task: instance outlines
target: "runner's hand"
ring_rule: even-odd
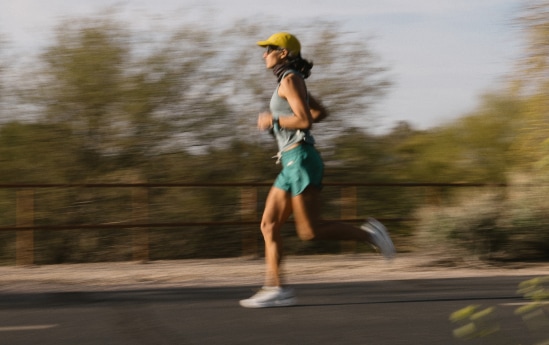
[[[263,112],[259,114],[258,119],[258,129],[263,131],[272,128],[272,114],[269,112]]]

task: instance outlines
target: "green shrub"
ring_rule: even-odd
[[[417,213],[418,225],[416,235],[418,248],[439,252],[444,252],[450,255],[471,255],[482,258],[498,259],[544,259],[549,257],[549,201],[547,197],[549,193],[549,187],[542,182],[535,179],[530,179],[528,184],[513,182],[506,189],[494,190],[487,190],[476,193],[467,192],[467,196],[456,196],[452,205],[428,206],[420,208]]]

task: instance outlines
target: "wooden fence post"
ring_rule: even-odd
[[[32,227],[34,224],[34,190],[22,190],[16,192],[16,227]],[[17,230],[16,235],[16,265],[21,266],[29,266],[34,264],[34,230]]]
[[[146,224],[149,218],[148,197],[148,187],[132,187],[132,222],[135,224]],[[132,256],[134,261],[145,263],[149,261],[149,238],[148,229],[140,227],[138,228],[133,228],[132,231],[133,254]]]
[[[350,187],[342,187],[341,192],[341,219],[356,219],[357,215],[356,213],[357,205],[357,186],[352,186]],[[340,241],[341,252],[346,253],[356,253],[356,241]]]
[[[250,221],[252,222],[257,221],[257,208],[258,194],[257,187],[242,187],[240,195],[240,212],[242,221]],[[259,224],[252,227],[248,226],[244,226],[242,232],[242,256],[249,256],[254,258],[259,256],[258,239]]]
[[[426,191],[426,198],[425,202],[427,205],[434,206],[440,206],[442,203],[442,187],[438,187],[434,186],[432,187],[428,187]]]

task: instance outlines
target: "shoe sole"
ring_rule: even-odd
[[[240,301],[240,305],[245,308],[251,308],[255,309],[260,308],[283,307],[285,307],[292,306],[297,304],[297,298],[293,297],[291,298],[284,299],[282,300],[272,301],[261,303],[246,303],[246,300]]]
[[[396,250],[392,241],[388,234],[388,233],[384,225],[375,219],[373,218],[368,218],[367,222],[378,232],[386,243],[390,244],[391,250],[390,248],[390,253],[386,254],[382,252],[383,255],[388,259],[393,259],[396,254]],[[382,250],[379,247],[380,251]]]

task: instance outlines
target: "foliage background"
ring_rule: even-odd
[[[157,183],[272,182],[279,169],[270,158],[277,150],[270,135],[255,130],[256,113],[266,108],[276,81],[263,67],[260,50],[252,43],[272,32],[269,22],[239,21],[229,29],[216,29],[205,24],[185,23],[178,30],[141,31],[117,17],[115,12],[99,16],[62,20],[54,31],[54,40],[44,50],[15,64],[0,63],[0,176],[2,184],[49,183]],[[389,224],[400,251],[417,250],[437,239],[438,248],[452,248],[458,256],[471,254],[488,258],[547,258],[549,243],[544,195],[548,157],[548,45],[549,1],[530,1],[516,19],[524,35],[524,55],[499,88],[480,97],[479,108],[453,122],[427,130],[416,130],[406,123],[399,123],[387,134],[371,134],[376,122],[371,109],[391,86],[390,72],[381,58],[370,49],[365,38],[360,46],[348,44],[356,38],[332,22],[301,23],[294,31],[306,44],[305,56],[316,64],[307,87],[329,108],[331,116],[313,129],[326,163],[326,182],[509,183],[508,189],[460,189],[358,188],[357,217],[415,218],[419,221]],[[35,190],[35,225],[72,224],[104,224],[126,221],[133,218],[130,189],[59,188]],[[155,188],[149,191],[149,218],[152,222],[211,221],[239,221],[239,192],[236,188],[204,189]],[[75,262],[131,259],[132,231],[99,230],[35,232],[37,263]],[[206,227],[158,229],[150,232],[151,259],[234,256],[241,255],[243,234],[259,234],[256,228]],[[298,242],[290,224],[284,230],[287,252],[297,254],[339,252],[339,244]],[[15,225],[15,189],[0,189],[0,226]],[[340,217],[341,190],[325,187],[325,218]],[[0,262],[12,263],[14,259],[14,232],[0,232]],[[0,40],[0,54],[11,62],[8,43]],[[260,189],[257,210],[261,211],[266,189]],[[356,251],[369,251],[366,246],[357,246]]]

